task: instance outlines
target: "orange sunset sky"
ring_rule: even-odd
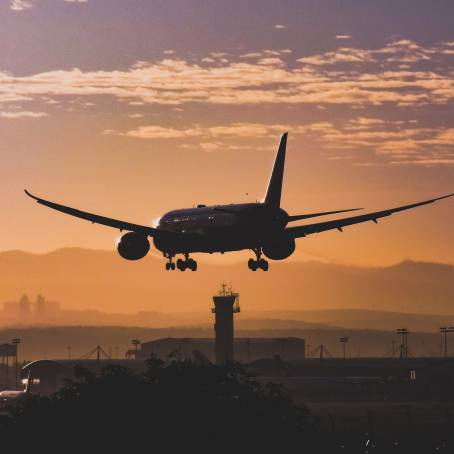
[[[146,225],[170,209],[205,204],[255,201],[263,196],[280,133],[290,131],[282,206],[291,214],[359,207],[372,210],[387,208],[454,192],[454,2],[333,0],[253,1],[138,0],[2,0],[0,6],[0,210],[2,214],[0,250],[18,249],[40,253],[68,246],[114,250],[118,232],[53,212],[32,202],[23,193],[24,187],[43,197],[78,208]],[[454,200],[448,199],[431,206],[392,216],[376,225],[368,223],[299,240],[297,251],[290,259],[366,265],[383,265],[410,259],[454,263]],[[204,259],[214,261],[244,260],[248,253],[238,253]]]

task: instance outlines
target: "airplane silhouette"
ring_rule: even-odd
[[[286,132],[281,137],[273,168],[265,197],[263,202],[210,206],[202,205],[192,208],[169,211],[160,218],[159,224],[156,228],[131,223],[86,212],[39,198],[25,190],[26,194],[41,204],[61,212],[96,223],[126,231],[118,244],[118,253],[127,260],[137,260],[143,258],[150,250],[149,236],[153,238],[153,244],[167,258],[166,269],[171,270],[177,268],[181,271],[188,269],[197,271],[197,262],[190,257],[190,253],[222,253],[250,249],[255,253],[256,259],[249,259],[248,268],[253,271],[260,269],[268,271],[268,262],[262,258],[262,254],[273,260],[282,260],[287,258],[295,251],[295,239],[334,229],[341,231],[344,227],[368,221],[376,222],[380,218],[389,216],[394,213],[429,204],[441,199],[454,196],[454,193],[424,201],[376,212],[317,223],[288,227],[290,222],[339,213],[359,210],[360,208],[294,215],[290,215],[280,207],[287,139]],[[182,254],[184,258],[173,261],[176,254]]]

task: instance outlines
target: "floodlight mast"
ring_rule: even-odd
[[[407,359],[408,357],[408,342],[407,338],[409,334],[411,334],[409,330],[405,328],[400,328],[396,330],[396,333],[402,336],[401,351],[400,355],[401,359]]]
[[[450,326],[451,327],[448,327],[445,326],[440,328],[440,334],[441,332],[444,336],[444,359],[447,360],[448,356],[448,355],[447,334],[453,332],[454,332],[454,327]]]
[[[341,337],[339,340],[342,345],[343,349],[343,358],[345,361],[346,357],[346,344],[349,340],[349,337]]]
[[[12,344],[15,345],[15,352],[14,350],[15,356],[15,384],[16,390],[18,387],[18,345],[20,344],[21,340],[21,339],[17,337],[12,339]]]

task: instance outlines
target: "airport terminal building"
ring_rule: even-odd
[[[234,360],[244,363],[249,363],[261,359],[280,357],[281,359],[289,361],[301,360],[305,358],[305,340],[301,338],[291,337],[284,338],[234,338]],[[130,352],[136,359],[145,360],[149,358],[153,355],[161,359],[165,359],[173,357],[180,359],[193,359],[195,354],[201,354],[211,362],[215,362],[215,340],[212,338],[165,338],[143,343],[142,342],[140,350]]]

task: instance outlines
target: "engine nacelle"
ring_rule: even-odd
[[[266,245],[262,248],[264,253],[267,258],[274,260],[281,260],[285,259],[291,255],[295,250],[296,245],[294,239],[283,239]]]
[[[150,249],[150,244],[146,236],[133,232],[129,232],[122,236],[120,241],[117,246],[118,252],[122,258],[129,260],[137,260],[142,258],[146,256]]]

